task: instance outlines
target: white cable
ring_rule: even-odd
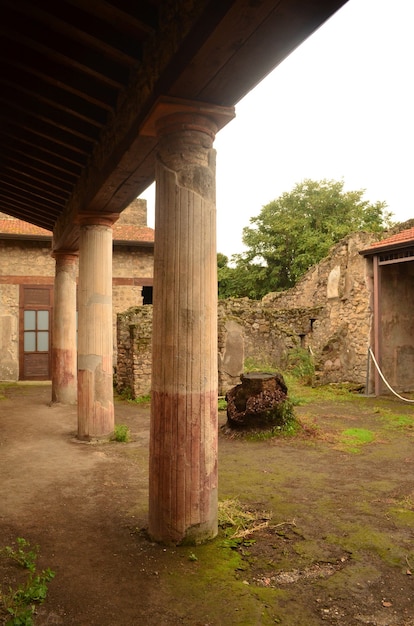
[[[369,352],[371,356],[379,374],[385,384],[388,388],[395,396],[404,401],[410,403],[414,403],[414,400],[405,398],[400,395],[395,391],[392,388],[385,378],[377,362],[373,352],[371,348],[369,348]]]

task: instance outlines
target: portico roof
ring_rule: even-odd
[[[48,230],[18,219],[10,219],[4,218],[0,213],[0,239],[30,239],[51,241],[52,237],[52,232]],[[138,226],[134,224],[116,223],[113,227],[113,236],[114,244],[123,245],[140,245],[150,247],[154,246],[154,230],[146,226]]]
[[[157,139],[141,133],[150,112],[161,96],[227,107],[235,104],[295,48],[339,8],[346,0],[183,0],[177,3],[166,0],[60,0],[54,3],[47,0],[1,0],[0,49],[0,211],[54,232],[54,247],[76,248],[79,216],[83,213],[118,214],[154,180],[154,163]]]

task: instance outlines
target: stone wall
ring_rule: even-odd
[[[146,305],[131,308],[127,311],[117,315],[117,350],[116,387],[118,392],[127,394],[136,397],[149,394],[151,389],[151,353],[152,321],[153,305]]]
[[[20,284],[34,282],[38,284],[53,283],[55,261],[50,254],[50,242],[23,241],[23,245],[10,239],[0,239],[0,380],[14,381],[19,379],[19,292]]]
[[[19,368],[18,339],[19,333],[18,326],[19,314],[18,301],[19,289],[17,285],[0,284],[0,380],[18,380],[19,376]]]
[[[372,264],[359,254],[359,251],[367,247],[378,238],[372,234],[358,233],[345,238],[332,249],[328,257],[310,270],[294,288],[288,291],[265,296],[263,301],[277,309],[310,304],[321,307],[321,313],[312,321],[312,332],[307,334],[305,342],[314,354],[318,377],[321,383],[350,381],[361,384],[365,383],[367,367],[367,352],[372,340],[371,334],[373,309],[372,296]]]
[[[23,284],[53,284],[55,275],[55,261],[51,254],[51,240],[36,240],[21,237],[15,240],[11,236],[0,239],[0,380],[18,380],[19,376],[19,287]],[[142,287],[152,284],[153,268],[153,248],[149,247],[119,244],[115,242],[113,254],[113,324],[114,346],[114,365],[116,361],[117,340],[116,335],[117,314],[133,306],[142,305]],[[145,226],[147,212],[145,200],[138,199],[122,212],[118,222],[126,225]],[[4,214],[0,214],[3,219],[16,220]]]
[[[308,331],[311,318],[320,314],[320,307],[299,307],[283,310],[276,310],[262,301],[254,301],[244,298],[242,299],[229,299],[219,301],[218,314],[219,389],[220,395],[224,395],[229,388],[240,382],[240,375],[244,370],[245,364],[258,366],[264,369],[271,367],[281,368],[285,366],[288,353],[293,349],[299,347],[303,344],[303,337]]]
[[[117,224],[125,224],[139,226],[147,226],[147,202],[143,199],[137,198],[130,203],[121,213],[117,221]]]
[[[14,276],[19,277],[27,276],[54,277],[55,266],[55,262],[51,255],[51,241],[35,241],[22,239],[18,241],[10,239],[0,239],[0,276],[9,280]]]
[[[378,238],[370,234],[358,233],[346,238],[334,247],[328,257],[316,266],[310,269],[294,288],[288,291],[268,294],[262,301],[252,301],[248,299],[230,299],[219,302],[218,313],[219,393],[223,394],[238,381],[246,362],[283,368],[290,350],[299,347],[305,348],[313,354],[317,372],[317,379],[322,383],[347,381],[361,385],[365,385],[367,368],[367,352],[371,342],[372,301],[372,265],[358,253]],[[118,390],[128,387],[137,395],[148,392],[151,384],[140,372],[140,368],[149,373],[150,346],[151,340],[150,307],[141,307],[147,309],[144,320],[138,307],[118,316]],[[139,385],[122,373],[132,371],[139,377]],[[142,364],[139,353],[142,348]]]
[[[319,314],[319,308],[304,308],[291,311],[274,311],[271,307],[262,306],[260,302],[243,299],[231,299],[219,302],[218,313],[219,394],[224,395],[228,389],[240,382],[240,375],[244,370],[245,361],[267,367],[283,367],[290,350],[301,345],[304,330],[309,326],[309,316]],[[117,316],[117,392],[129,392],[134,397],[150,393],[152,317],[152,306],[148,305],[141,307],[134,307]]]
[[[149,283],[152,284],[153,268],[153,248],[137,248],[133,246],[123,246],[115,244],[113,258],[113,288],[112,292],[113,304],[114,354],[114,364],[116,363],[117,345],[117,314],[123,312],[130,308],[142,305],[143,301],[142,292],[142,288]]]

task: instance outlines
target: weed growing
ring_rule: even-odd
[[[118,442],[129,442],[131,439],[130,431],[129,427],[123,424],[119,424],[115,426],[113,437],[113,441],[114,440]]]
[[[142,405],[150,404],[151,400],[151,395],[149,394],[146,394],[139,396],[133,400],[136,404],[144,404]]]
[[[289,372],[283,374],[285,382],[289,391],[289,397],[292,403],[296,405],[304,405],[316,402],[333,402],[337,403],[354,402],[363,402],[365,399],[363,395],[356,393],[353,388],[346,384],[331,384],[312,387],[304,384]]]
[[[115,393],[115,397],[120,400],[125,401],[136,404],[145,405],[151,402],[151,394],[144,394],[136,397],[133,391],[130,387],[125,387],[122,391]]]
[[[310,352],[302,348],[297,347],[289,351],[287,355],[286,370],[297,380],[306,385],[312,385],[313,383],[315,372],[315,367],[313,358]]]
[[[274,362],[266,360],[262,360],[251,357],[246,357],[244,364],[244,372],[252,372],[275,373],[279,369]]]
[[[14,590],[10,585],[7,591],[0,589],[0,600],[2,612],[9,616],[5,626],[32,626],[34,622],[34,617],[36,605],[43,603],[47,595],[49,582],[54,578],[55,574],[51,569],[37,571],[37,560],[39,552],[39,546],[31,546],[29,542],[23,538],[17,538],[15,546],[7,546],[0,550],[0,556],[3,561],[11,561],[24,571],[25,577],[23,581],[18,583]]]

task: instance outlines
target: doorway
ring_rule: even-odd
[[[33,286],[21,285],[20,290],[19,333],[19,380],[51,380],[51,337],[53,306],[53,285]]]

